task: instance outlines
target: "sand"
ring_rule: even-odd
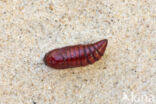
[[[156,33],[156,0],[52,0],[0,0],[0,104],[155,104],[156,102]],[[84,67],[62,70],[57,70],[47,67],[43,61],[44,54],[53,49],[76,44],[86,44],[98,41],[104,39],[108,39],[108,46],[104,56],[97,62],[95,64]]]

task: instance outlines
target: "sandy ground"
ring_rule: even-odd
[[[52,0],[0,0],[0,104],[156,104],[156,27],[156,0]],[[52,49],[70,45],[91,43],[105,38],[108,39],[108,46],[104,55],[101,60],[92,65],[78,68],[62,70],[57,70],[47,67],[43,62],[43,58],[46,52]]]

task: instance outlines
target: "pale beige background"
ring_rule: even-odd
[[[146,100],[138,102],[140,104],[152,104],[156,103],[154,100],[156,96],[156,19],[156,0],[0,0],[0,104],[69,104],[136,104],[137,102],[133,99],[123,99],[124,94],[130,98],[132,93],[140,98],[144,95],[148,97],[152,101],[148,102]],[[85,44],[97,41],[106,38],[107,38],[109,42],[104,57],[99,61],[92,65],[87,66],[87,67],[63,70],[60,71],[52,69],[44,65],[43,58],[45,53],[52,49],[75,44]]]

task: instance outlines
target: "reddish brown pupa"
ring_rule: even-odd
[[[106,39],[99,41],[93,44],[84,45],[80,44],[79,45],[69,46],[61,48],[55,49],[47,53],[44,58],[44,61],[46,65],[56,69],[61,69],[72,68],[76,67],[85,66],[89,64],[92,64],[98,60],[102,57],[105,51],[107,44],[108,40]]]

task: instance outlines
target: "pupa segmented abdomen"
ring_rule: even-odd
[[[92,64],[100,59],[103,55],[107,46],[108,41],[106,40],[108,39],[104,39],[104,40],[99,41],[93,44],[84,45],[80,44],[80,45],[69,46],[61,48],[55,49],[47,53],[44,58],[44,61],[46,65],[56,69],[61,69],[72,68],[76,67],[85,66],[89,64]]]

